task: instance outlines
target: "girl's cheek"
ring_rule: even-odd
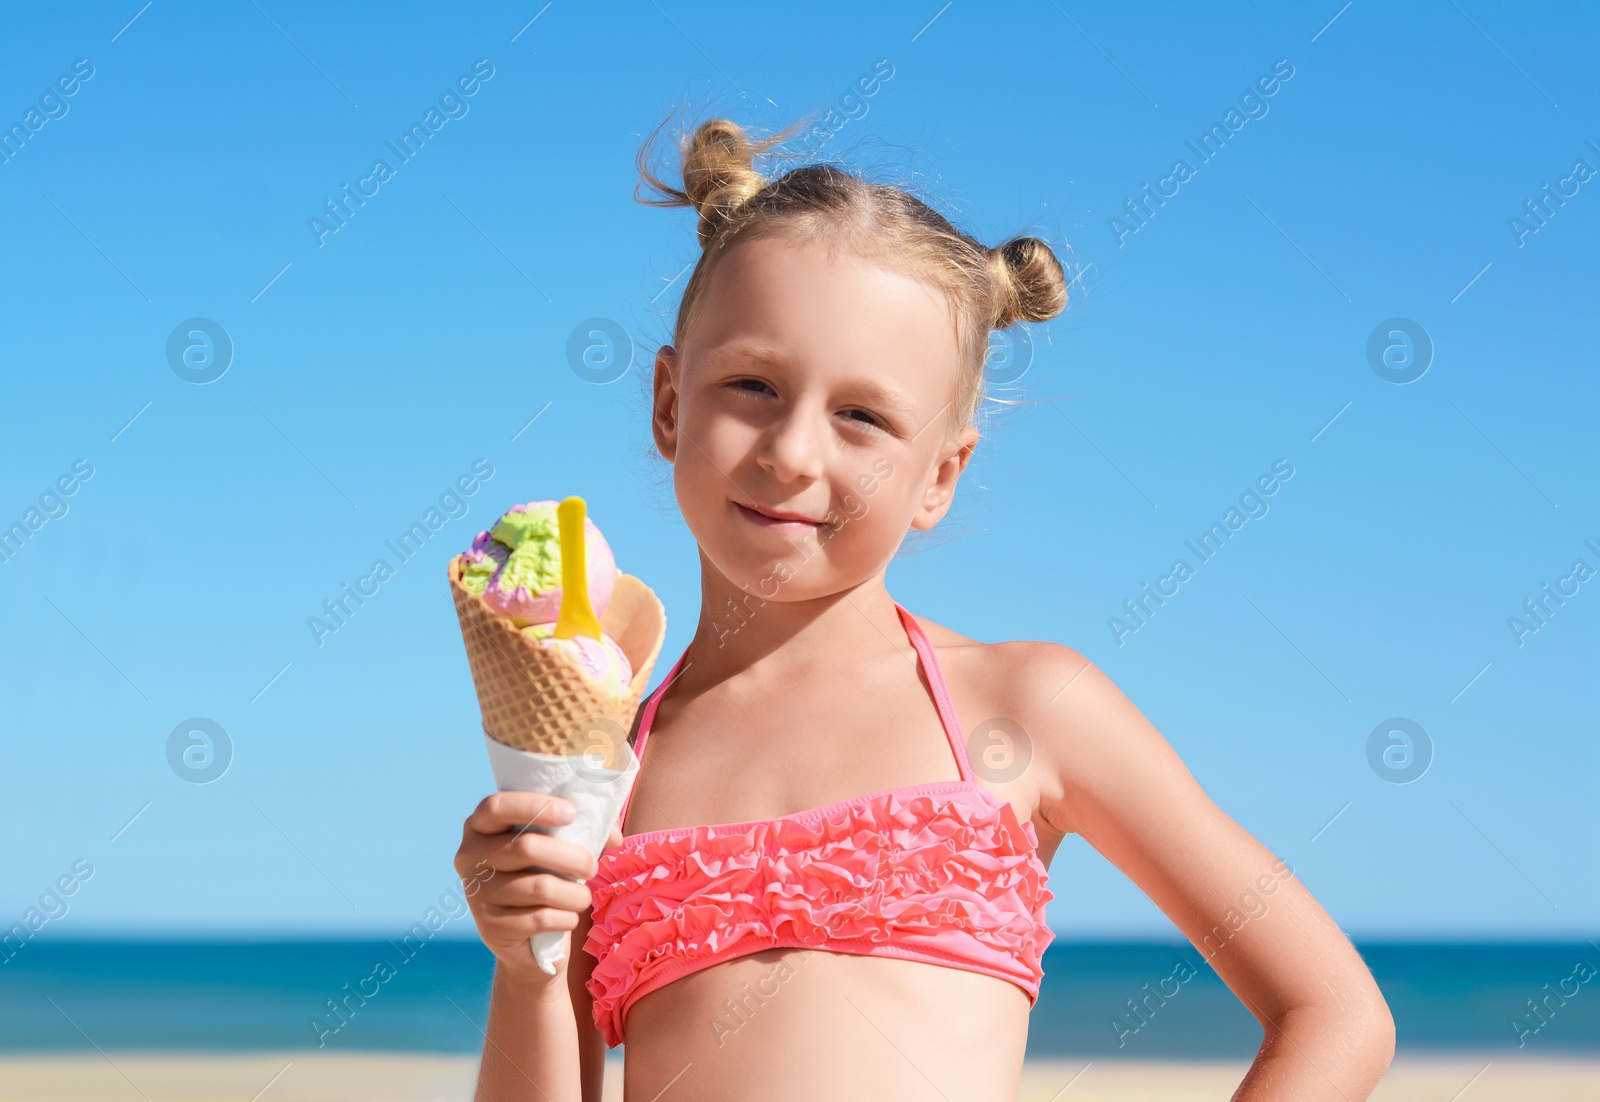
[[[713,441],[705,441],[695,435],[681,440],[674,472],[680,494],[695,500],[713,497],[721,478],[716,467],[727,462]]]

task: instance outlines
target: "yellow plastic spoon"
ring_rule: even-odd
[[[556,638],[570,638],[581,635],[600,641],[602,637],[601,623],[592,608],[587,581],[586,540],[585,522],[587,505],[580,496],[569,496],[558,504],[558,518],[562,559],[562,598],[556,626],[552,634]]]

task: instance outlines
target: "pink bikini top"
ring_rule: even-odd
[[[977,782],[932,646],[914,616],[894,603],[919,658],[959,768],[961,779],[885,790],[767,820],[668,829],[631,835],[601,855],[592,879],[592,926],[583,948],[598,961],[587,983],[595,1022],[610,1048],[622,1044],[626,1014],[637,999],[685,975],[733,958],[779,946],[915,960],[978,972],[1012,981],[1035,1002],[1042,977],[1041,957],[1054,935],[1045,921],[1048,872],[1037,856],[1038,839],[1032,822],[1019,822],[1012,807]],[[687,649],[645,705],[635,748],[641,760],[659,699],[682,665]]]

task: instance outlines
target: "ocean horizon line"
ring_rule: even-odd
[[[473,1052],[481,1049],[495,959],[477,938],[427,936],[423,930],[406,937],[244,940],[41,938],[0,954],[0,1052],[67,1052],[98,1048],[172,1052],[285,1050]],[[1588,980],[1600,974],[1600,946],[1593,940],[1355,941],[1395,1016],[1398,1052],[1600,1056],[1600,995],[1582,996]],[[1029,1020],[1027,1055],[1034,1059],[1075,1056],[1109,1059],[1249,1059],[1262,1042],[1262,1028],[1212,966],[1233,944],[1226,940],[1204,953],[1187,940],[1116,940],[1058,939],[1044,951],[1044,982]]]

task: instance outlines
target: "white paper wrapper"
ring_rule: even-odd
[[[628,763],[621,769],[596,768],[580,756],[555,756],[520,750],[501,743],[484,734],[491,766],[499,790],[531,792],[560,796],[574,803],[576,815],[572,823],[554,827],[536,826],[530,829],[584,846],[598,858],[637,775],[638,761],[630,746],[624,745]],[[556,963],[564,959],[567,931],[546,931],[530,938],[533,955],[542,971],[554,975]]]

